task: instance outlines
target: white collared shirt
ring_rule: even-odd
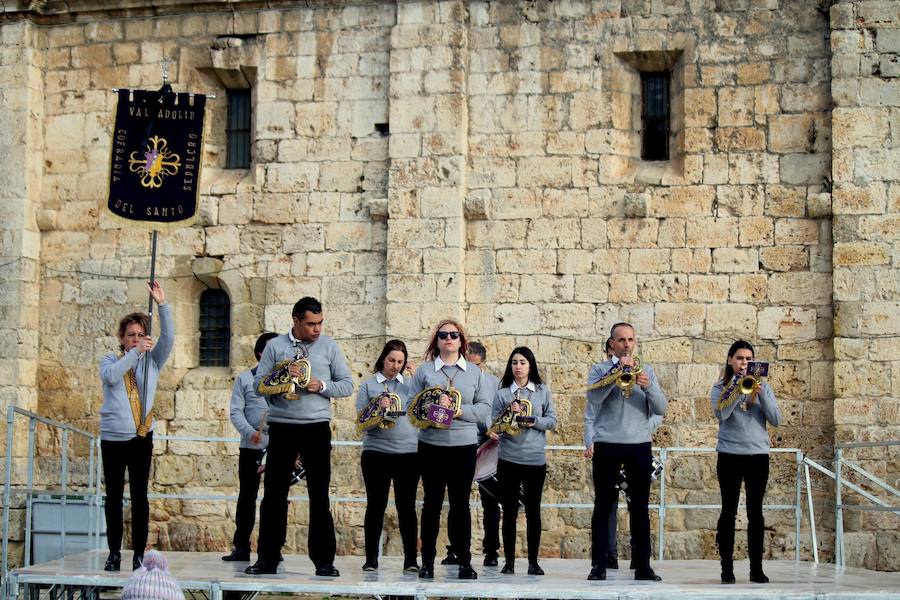
[[[405,383],[404,382],[403,375],[398,373],[394,379],[388,379],[382,372],[378,372],[375,376],[376,380],[379,384],[383,383],[386,381],[393,381],[395,380],[401,384]]]
[[[532,392],[536,392],[536,387],[534,383],[529,380],[527,384],[522,389],[527,389]],[[510,391],[514,396],[516,392],[520,387],[514,381],[510,386]]]
[[[454,366],[445,364],[439,355],[434,360],[434,366],[436,372],[441,370],[445,366]],[[467,362],[464,357],[460,356],[458,360],[454,365],[458,367],[464,371],[466,371]]]

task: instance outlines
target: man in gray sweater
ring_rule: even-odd
[[[608,517],[610,508],[617,500],[616,480],[620,467],[624,467],[631,496],[630,523],[635,566],[635,580],[661,581],[650,567],[649,489],[652,466],[650,419],[652,415],[665,415],[667,404],[652,367],[641,363],[639,373],[633,354],[637,343],[634,327],[627,323],[617,323],[611,328],[610,337],[613,356],[590,369],[584,420],[585,457],[592,459],[595,502],[592,524],[592,566],[588,580],[605,580],[608,537]],[[635,385],[618,386],[620,375],[630,371]]]
[[[268,395],[269,440],[263,499],[260,509],[260,536],[257,562],[245,570],[249,575],[276,573],[287,526],[287,499],[292,470],[299,453],[307,474],[309,505],[308,552],[317,576],[336,577],[340,574],[333,564],[336,551],[334,524],[330,509],[329,491],[331,471],[331,398],[347,397],[353,393],[352,376],[343,354],[334,339],[322,334],[323,314],[322,306],[316,298],[304,297],[295,304],[292,311],[292,327],[290,331],[269,341],[262,354],[254,381],[256,388],[284,360],[305,359],[309,364],[310,378],[305,388],[297,390],[299,398],[291,400],[286,394]],[[297,363],[293,361],[289,368],[291,377],[301,377],[302,373]]]
[[[266,399],[258,393],[253,381],[258,371],[256,366],[239,374],[235,381],[230,402],[230,420],[241,436],[240,440],[238,470],[239,482],[239,492],[235,516],[236,527],[233,539],[233,550],[229,555],[223,556],[222,561],[250,561],[250,538],[255,523],[256,503],[261,476],[258,467],[267,443],[267,437],[264,432],[267,409]],[[258,363],[268,341],[278,336],[274,333],[266,332],[259,336],[255,344],[254,353]]]

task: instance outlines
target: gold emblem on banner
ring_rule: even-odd
[[[141,176],[140,184],[146,188],[159,188],[166,177],[176,175],[181,165],[180,156],[172,151],[168,146],[167,140],[158,136],[154,136],[149,139],[142,158],[138,151],[132,151],[129,160],[129,170]]]

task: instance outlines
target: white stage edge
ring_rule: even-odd
[[[521,574],[501,575],[498,567],[476,567],[479,579],[462,581],[456,579],[456,567],[435,566],[435,580],[420,580],[416,575],[402,573],[402,558],[383,557],[378,572],[362,573],[362,557],[338,557],[335,563],[342,575],[337,578],[315,577],[312,562],[304,555],[288,555],[275,576],[248,576],[243,571],[249,563],[224,563],[219,552],[173,552],[165,552],[173,575],[184,589],[205,591],[212,600],[219,600],[225,591],[249,591],[361,596],[403,595],[419,598],[518,598],[593,599],[670,599],[675,597],[732,600],[736,598],[810,600],[843,599],[900,599],[900,574],[808,562],[766,561],[763,568],[772,581],[763,585],[748,583],[748,562],[739,560],[735,565],[736,585],[722,585],[719,581],[719,563],[711,560],[670,560],[653,563],[653,567],[663,579],[662,583],[636,582],[630,570],[609,570],[607,581],[588,582],[589,561],[579,559],[542,559],[541,564],[547,574],[542,577],[526,576],[527,560],[519,559],[515,565]],[[110,574],[102,570],[107,550],[80,553],[58,560],[11,571],[5,592],[10,599],[21,593],[20,586],[31,584],[121,588],[132,573],[128,570]],[[122,566],[131,565],[131,552],[123,552]]]

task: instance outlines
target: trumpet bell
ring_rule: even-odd
[[[748,395],[753,393],[757,387],[758,384],[755,378],[751,376],[745,376],[740,379],[738,384],[739,392],[744,395]]]

